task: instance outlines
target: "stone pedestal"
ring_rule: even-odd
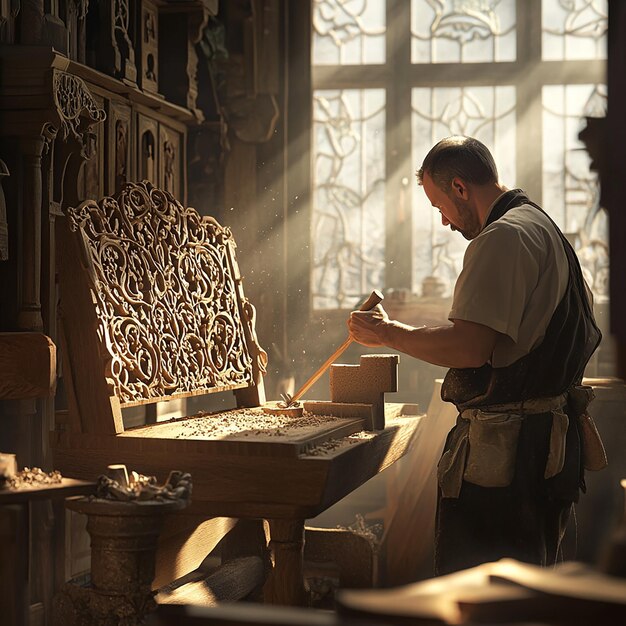
[[[158,501],[154,500],[123,502],[100,499],[80,498],[66,502],[68,509],[88,515],[87,530],[91,539],[92,556],[90,586],[81,586],[71,581],[66,583],[54,600],[53,624],[74,625],[96,623],[122,623],[130,625],[143,623],[146,615],[157,607],[151,587],[155,572],[155,558],[158,538],[162,527],[165,514],[184,508],[188,500]]]

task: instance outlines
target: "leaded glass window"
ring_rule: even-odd
[[[606,36],[608,24],[608,0],[542,0],[542,59],[550,60],[606,59]]]
[[[515,9],[515,0],[411,0],[411,25],[412,63],[455,63],[513,61],[516,55]]]
[[[452,133],[478,136],[493,152],[504,186],[524,188],[532,199],[540,203],[572,240],[596,298],[605,297],[607,272],[606,219],[599,207],[597,180],[578,136],[588,116],[604,116],[607,0],[548,0],[528,2],[497,0],[314,0],[313,66],[314,100],[313,236],[312,301],[315,309],[349,308],[372,288],[403,290],[413,299],[450,296],[467,243],[459,234],[441,226],[439,216],[415,182],[414,173],[433,144]]]
[[[385,195],[385,161],[379,157],[385,150],[385,92],[381,89],[363,90],[319,90],[314,93],[314,177],[315,181],[313,223],[313,271],[314,307],[322,309],[354,307],[362,294],[368,292],[384,283]]]
[[[606,299],[608,295],[608,226],[606,213],[600,209],[598,176],[589,169],[589,157],[578,137],[583,117],[602,117],[606,110],[606,88],[602,85],[550,85],[543,87],[542,95],[544,136],[543,147],[543,206],[559,224],[576,249],[586,280],[597,299]]]
[[[363,0],[316,0],[314,4],[313,23],[313,61],[315,65],[376,64],[385,63],[385,1],[374,2]]]
[[[501,164],[499,171],[501,181],[515,181],[515,86],[476,86],[462,87],[414,88],[412,92],[412,123],[413,161],[420,164],[429,148],[441,138],[452,135],[464,135],[476,137],[491,148],[496,162]],[[414,293],[423,293],[425,284],[433,284],[432,279],[436,277],[440,296],[450,296],[462,266],[462,258],[468,242],[448,228],[442,226],[439,214],[434,210],[422,190],[414,184],[413,205],[415,209],[413,222],[414,232],[413,276],[412,289]]]

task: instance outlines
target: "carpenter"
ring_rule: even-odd
[[[442,574],[506,557],[548,566],[561,559],[561,542],[572,507],[584,485],[584,468],[599,469],[605,462],[601,441],[596,437],[583,438],[590,389],[581,385],[584,368],[602,338],[592,312],[591,298],[574,251],[553,220],[520,189],[506,189],[499,181],[496,165],[488,148],[475,138],[455,136],[443,139],[430,150],[417,173],[417,180],[444,224],[470,241],[456,285],[448,324],[435,327],[413,327],[390,319],[381,305],[370,312],[353,311],[347,323],[353,340],[367,346],[387,346],[424,361],[450,368],[442,386],[442,400],[454,403],[458,410],[457,423],[448,435],[438,467],[438,501],[436,518],[435,571]]]

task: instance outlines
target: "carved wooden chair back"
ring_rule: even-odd
[[[65,378],[68,389],[69,424],[72,431],[114,434],[124,431],[121,408],[233,389],[239,406],[258,406],[265,401],[262,379],[268,357],[259,345],[255,331],[255,309],[245,298],[231,231],[210,217],[201,217],[194,208],[185,208],[169,193],[146,182],[126,184],[117,197],[105,197],[98,202],[88,201],[67,210],[65,219],[58,221],[60,308],[64,345]]]

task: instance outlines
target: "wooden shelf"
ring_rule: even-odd
[[[36,500],[66,498],[73,496],[94,494],[96,489],[96,482],[67,478],[62,478],[61,483],[43,483],[17,489],[0,488],[0,506],[28,502]]]

